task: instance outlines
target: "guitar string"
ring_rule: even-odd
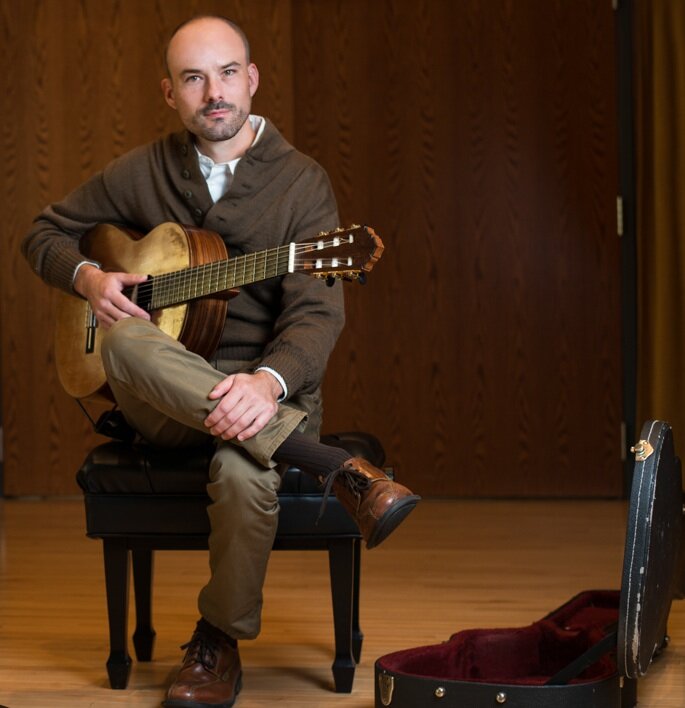
[[[252,282],[286,273],[290,254],[290,244],[255,253],[225,259],[155,276],[152,282],[142,284],[138,286],[138,294],[147,297],[151,291],[155,293],[155,301],[164,303],[187,299],[211,292],[216,292],[245,284],[249,280],[247,272],[251,271]],[[311,243],[295,245],[295,267],[304,268],[307,264],[322,259],[316,253],[336,245],[334,239],[323,242],[323,248],[312,247]],[[341,245],[349,244],[351,240],[343,236],[338,238]],[[242,276],[238,278],[238,270],[242,265]],[[309,258],[300,258],[305,253]],[[199,294],[197,288],[202,285]],[[259,269],[262,273],[257,277]]]

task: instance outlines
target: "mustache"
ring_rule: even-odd
[[[202,115],[207,115],[211,112],[217,110],[235,110],[235,105],[233,104],[222,101],[208,103],[201,111]]]

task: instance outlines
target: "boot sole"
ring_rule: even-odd
[[[385,512],[376,524],[373,532],[366,541],[366,548],[369,549],[376,547],[386,539],[401,523],[415,507],[422,497],[416,495],[412,495],[403,498]]]
[[[163,701],[162,704],[163,708],[230,708],[234,705],[242,686],[242,672],[236,682],[234,698],[228,702],[220,703],[207,703],[192,701],[171,699]]]

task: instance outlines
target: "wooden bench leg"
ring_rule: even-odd
[[[125,689],[128,683],[131,667],[131,659],[128,653],[127,642],[128,601],[130,566],[128,549],[124,540],[120,539],[103,539],[103,546],[110,643],[110,654],[106,664],[111,687],[115,689]]]
[[[332,668],[334,678],[335,692],[351,693],[356,665],[353,653],[353,641],[352,637],[355,575],[355,554],[354,545],[355,539],[337,539],[329,541],[329,562],[333,608],[336,656]]]
[[[132,556],[133,574],[136,614],[136,627],[133,637],[133,642],[137,661],[151,661],[156,633],[152,625],[152,587],[154,552],[150,549],[138,549],[132,548]]]

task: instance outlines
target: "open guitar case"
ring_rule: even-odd
[[[678,573],[683,505],[680,463],[675,453],[671,428],[665,422],[651,421],[644,424],[640,442],[633,448],[636,455],[628,517],[621,590],[584,591],[528,627],[509,629],[475,629],[458,632],[443,643],[407,649],[382,656],[375,663],[375,708],[491,708],[500,705],[510,708],[630,708],[637,704],[637,679],[645,674],[654,656],[665,646],[667,621]]]

